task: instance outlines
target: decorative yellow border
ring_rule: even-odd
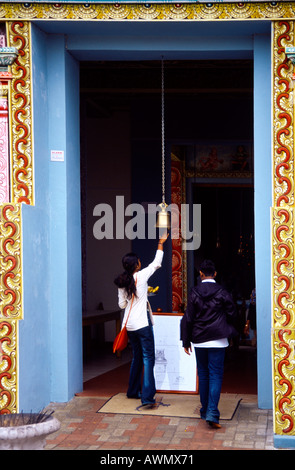
[[[11,205],[10,203],[0,206],[0,251],[1,255],[0,259],[1,279],[0,287],[1,309],[0,320],[22,319],[22,270],[21,247],[21,204]]]
[[[0,3],[0,20],[8,20],[9,45],[18,47],[20,53],[17,61],[12,67],[13,78],[10,91],[10,126],[12,170],[12,203],[1,206],[0,220],[1,274],[0,287],[1,303],[0,330],[1,357],[0,368],[0,413],[15,412],[17,407],[17,320],[22,318],[21,226],[21,203],[34,204],[33,179],[31,53],[30,20],[101,20],[105,21],[132,20],[142,21],[229,20],[254,20],[265,19],[274,20],[273,53],[273,107],[274,123],[273,146],[273,207],[272,211],[273,269],[273,338],[274,430],[276,434],[295,435],[294,416],[295,411],[294,366],[295,323],[294,306],[294,143],[293,139],[294,111],[291,69],[284,52],[285,45],[294,45],[295,2],[259,3],[252,4],[248,2],[243,4],[170,4],[164,3],[147,5],[143,4],[28,4]]]
[[[274,433],[295,436],[295,347],[294,274],[294,163],[294,97],[292,73],[293,67],[285,55],[285,46],[294,46],[294,21],[280,21],[274,22],[273,35],[273,191],[272,229],[273,305],[272,332],[273,381],[274,399]]]
[[[17,334],[18,322],[14,321],[0,320],[0,344],[1,358],[0,381],[0,414],[8,414],[17,410],[17,350]]]
[[[169,21],[190,20],[250,20],[268,19],[272,20],[287,19],[293,19],[295,15],[295,5],[293,1],[283,3],[279,1],[277,2],[257,2],[253,3],[249,2],[241,3],[165,3],[128,4],[120,3],[98,4],[76,3],[72,4],[68,3],[54,3],[49,4],[43,3],[0,3],[0,19],[15,20],[90,20],[142,20],[146,21],[153,20]]]
[[[0,413],[16,413],[18,404],[17,395],[17,357],[17,336],[18,320],[23,319],[23,304],[22,247],[22,203],[34,204],[33,183],[33,153],[32,120],[31,55],[30,46],[31,42],[30,31],[31,23],[22,21],[6,22],[8,46],[18,47],[18,57],[10,69],[12,76],[8,86],[9,116],[11,202],[0,205],[0,345]]]
[[[34,204],[33,179],[33,160],[32,109],[31,48],[31,22],[16,21],[14,22],[7,22],[7,30],[8,46],[17,48],[19,53],[17,58],[11,67],[12,77],[10,91],[9,115],[10,119],[10,126],[11,190],[11,199],[13,203],[19,203]]]
[[[21,237],[21,204],[12,205],[8,203],[0,206],[0,275],[1,273],[0,286],[1,309],[0,316],[0,414],[15,412],[17,411],[17,337],[18,320],[22,317],[22,288]]]

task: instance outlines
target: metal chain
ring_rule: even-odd
[[[162,77],[161,98],[161,104],[162,124],[162,201],[164,204],[165,200],[165,132],[164,111],[165,113],[164,104],[164,62],[162,58],[162,71],[161,75]]]

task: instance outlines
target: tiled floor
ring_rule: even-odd
[[[273,443],[272,410],[260,410],[257,406],[256,395],[245,395],[232,419],[220,421],[223,427],[219,430],[210,429],[204,421],[194,418],[167,417],[139,415],[97,413],[98,409],[108,400],[110,396],[100,396],[98,391],[97,396],[76,396],[69,402],[65,404],[50,404],[48,408],[55,410],[55,417],[61,421],[61,429],[48,437],[46,443],[46,450],[152,450],[180,450],[184,451],[201,450],[274,450]],[[103,361],[101,351],[99,361],[97,357],[85,364],[84,375],[85,381],[93,377],[130,360],[130,352],[125,352],[120,360],[111,354],[105,354]]]
[[[222,426],[221,430],[214,430],[208,427],[206,423],[200,419],[190,418],[148,416],[144,415],[109,414],[96,413],[107,399],[103,397],[76,397],[66,405],[60,404],[56,405],[52,404],[49,408],[54,409],[56,418],[61,421],[61,429],[47,438],[46,450],[157,450],[165,451],[172,450],[190,451],[195,450],[273,450],[272,415],[271,410],[258,410],[255,400],[246,398],[241,403],[232,420],[221,421]]]

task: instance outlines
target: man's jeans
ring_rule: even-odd
[[[197,369],[199,380],[199,389],[201,405],[202,405],[200,412],[201,414],[201,418],[207,421],[218,423],[220,414],[218,407],[220,397],[223,378],[224,366],[225,348],[201,348],[195,347],[195,351],[197,363]]]
[[[150,404],[155,403],[154,396],[156,392],[154,373],[155,357],[155,352],[153,326],[148,326],[135,331],[128,331],[128,335],[131,345],[133,353],[133,357],[130,370],[129,383],[127,394],[128,398],[137,398],[141,397],[142,404]],[[144,370],[142,388],[141,386],[142,372]]]

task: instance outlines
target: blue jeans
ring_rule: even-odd
[[[127,397],[132,398],[137,398],[141,397],[142,404],[150,404],[155,403],[154,396],[156,392],[154,373],[155,357],[155,351],[153,327],[150,325],[135,331],[128,331],[128,336],[132,347],[133,357],[130,370],[129,383],[127,394]],[[143,373],[143,382],[142,379],[142,371]]]
[[[220,414],[218,407],[220,397],[223,378],[224,366],[225,348],[201,348],[195,347],[195,351],[197,363],[197,369],[199,381],[199,389],[201,405],[201,411],[200,409],[201,418],[207,421],[218,423]]]

